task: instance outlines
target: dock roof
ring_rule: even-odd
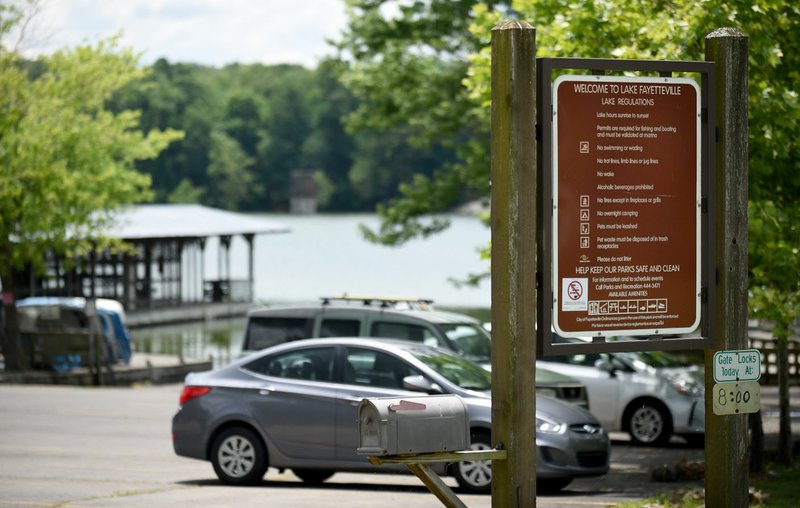
[[[126,240],[133,240],[163,238],[194,238],[251,234],[286,233],[290,232],[289,228],[273,220],[253,215],[227,211],[196,204],[146,204],[122,208],[117,215],[116,225],[110,233],[112,236]]]

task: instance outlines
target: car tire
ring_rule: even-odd
[[[537,493],[546,494],[551,494],[559,492],[572,482],[573,478],[569,477],[563,478],[537,478],[536,487]]]
[[[462,461],[452,464],[453,473],[457,482],[462,490],[469,493],[487,494],[491,492],[491,483],[492,477],[491,460],[475,460],[471,461]],[[492,450],[490,435],[487,431],[473,431],[471,434],[471,439],[470,450]]]
[[[231,427],[220,433],[214,441],[211,452],[211,461],[218,478],[224,483],[232,485],[252,485],[261,481],[267,469],[268,465],[266,450],[259,436],[251,430],[243,427]]]
[[[322,483],[333,475],[335,471],[320,469],[306,469],[296,468],[291,470],[295,475],[305,483],[312,485],[318,485]]]
[[[626,412],[626,419],[628,431],[634,443],[638,445],[658,446],[666,444],[670,439],[672,432],[672,424],[669,412],[660,402],[652,400],[644,400],[631,405]]]

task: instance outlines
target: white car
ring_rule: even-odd
[[[637,353],[596,353],[540,357],[536,365],[581,380],[587,386],[590,410],[607,431],[627,431],[636,444],[659,445],[667,443],[672,435],[683,436],[691,445],[699,445],[703,442],[705,426],[704,383],[703,369],[699,366],[686,364],[670,354],[659,352]],[[554,337],[554,342],[571,340]]]

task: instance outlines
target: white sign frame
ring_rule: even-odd
[[[713,369],[714,381],[717,383],[726,383],[750,381],[758,381],[761,376],[761,353],[756,349],[745,349],[739,350],[718,351],[714,353],[713,360]],[[739,372],[746,372],[749,367],[755,370],[750,375],[740,376]],[[742,358],[749,359],[755,359],[754,362],[747,361],[741,362]],[[732,368],[736,370],[736,373],[731,372]],[[725,358],[729,360],[722,360]]]
[[[701,277],[702,257],[702,216],[701,212],[702,192],[702,152],[701,91],[697,82],[689,78],[580,75],[561,75],[553,81],[551,87],[553,100],[552,125],[552,194],[554,202],[558,201],[559,192],[558,183],[559,162],[558,117],[555,113],[558,106],[558,88],[561,83],[567,81],[584,81],[589,79],[601,82],[605,81],[613,82],[691,85],[696,91],[696,125],[695,158],[696,162],[695,193],[696,202],[695,225],[696,236],[695,241],[695,321],[689,326],[678,328],[627,329],[564,331],[559,325],[559,307],[563,303],[554,295],[552,303],[552,325],[556,333],[565,337],[585,338],[598,336],[609,337],[624,335],[641,336],[684,334],[692,333],[700,324],[702,309],[701,293],[702,281]],[[552,207],[551,229],[552,233],[552,257],[554,285],[563,284],[564,280],[557,280],[560,275],[558,266],[559,254],[558,246],[559,224],[559,211],[555,203]]]

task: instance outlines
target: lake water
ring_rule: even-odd
[[[372,244],[363,239],[358,227],[361,223],[375,229],[380,221],[372,214],[293,216],[269,214],[264,217],[287,226],[292,232],[285,234],[257,235],[254,246],[254,296],[257,303],[267,304],[280,303],[317,302],[321,296],[342,295],[432,298],[438,307],[461,308],[489,308],[491,299],[488,279],[478,287],[456,287],[452,279],[462,280],[469,275],[489,271],[489,262],[479,258],[478,250],[487,245],[490,239],[490,229],[476,217],[456,215],[448,217],[451,221],[450,229],[426,239],[416,239],[394,248]],[[244,329],[244,319],[234,319],[133,330],[133,337],[139,351],[181,355],[187,357],[212,357],[217,365],[238,356]],[[247,279],[247,247],[244,239],[236,237],[232,242],[230,254],[230,279]],[[207,243],[205,260],[206,278],[220,278],[216,241],[212,240]]]
[[[358,228],[360,223],[375,228],[379,222],[375,215],[319,215],[315,216],[268,216],[289,227],[292,233],[276,235],[260,235],[255,241],[255,299],[265,302],[316,300],[321,296],[347,293],[353,295],[376,295],[431,298],[439,305],[470,307],[489,307],[490,291],[488,283],[476,288],[458,288],[449,281],[453,278],[462,279],[471,273],[487,272],[488,261],[479,260],[478,249],[488,244],[491,230],[472,216],[452,216],[450,229],[426,239],[417,239],[395,248],[372,244],[364,240]],[[246,276],[246,266],[242,266],[242,277]]]

